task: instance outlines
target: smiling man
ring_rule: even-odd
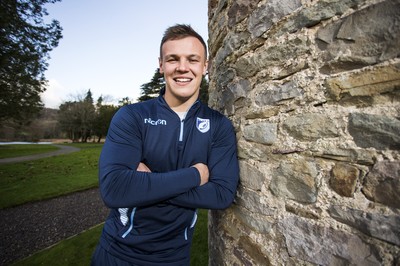
[[[188,25],[176,25],[167,29],[161,42],[159,64],[166,83],[158,98],[151,100],[122,107],[113,118],[99,161],[99,179],[101,195],[106,205],[111,209],[110,214],[105,223],[100,242],[92,258],[92,265],[190,265],[190,249],[197,216],[197,209],[225,209],[233,202],[239,178],[239,173],[234,130],[229,120],[217,111],[211,109],[198,100],[201,81],[207,70],[207,49],[203,38]]]
[[[205,75],[207,70],[206,47],[202,39],[190,36],[180,39],[168,39],[169,36],[173,37],[178,32],[172,32],[165,36],[162,42],[160,58],[159,59],[160,71],[164,76],[166,83],[166,89],[164,97],[169,106],[175,111],[181,112],[186,111],[197,99],[199,94],[199,90],[203,75]]]

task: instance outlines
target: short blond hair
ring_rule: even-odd
[[[194,37],[198,39],[200,41],[204,48],[205,54],[205,58],[207,58],[207,47],[205,42],[201,36],[201,35],[196,32],[190,25],[184,24],[177,24],[168,28],[167,28],[161,41],[160,48],[160,58],[162,58],[162,47],[164,43],[170,40],[177,40],[182,39],[186,37]]]

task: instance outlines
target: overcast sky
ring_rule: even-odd
[[[128,0],[64,0],[46,6],[49,13],[45,20],[55,19],[59,21],[63,29],[63,37],[58,45],[50,54],[49,66],[45,74],[49,84],[46,92],[41,95],[46,107],[57,108],[63,101],[75,100],[76,96],[83,95],[90,89],[95,101],[101,95],[115,102],[127,96],[134,101],[140,96],[140,86],[150,81],[158,65],[159,47],[162,36],[167,27],[180,23],[190,24],[207,42],[208,36],[207,24],[208,20],[207,14],[208,6],[208,0],[148,0],[144,1]]]

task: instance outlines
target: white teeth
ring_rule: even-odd
[[[176,81],[179,82],[188,82],[192,80],[188,78],[187,78],[177,78]]]

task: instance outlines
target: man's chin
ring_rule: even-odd
[[[195,93],[196,95],[196,90],[191,87],[175,87],[173,91],[175,96],[181,98],[191,98]]]
[[[179,101],[184,102],[185,102],[191,99],[194,95],[193,94],[191,95],[175,95],[175,96]]]
[[[186,87],[180,86],[176,86],[172,87],[167,87],[167,90],[169,90],[170,94],[177,99],[182,102],[186,102],[186,101],[191,99],[195,97],[196,99],[194,100],[197,100],[198,90],[194,89],[193,86],[184,86]]]

